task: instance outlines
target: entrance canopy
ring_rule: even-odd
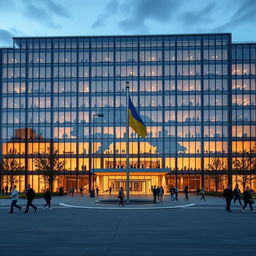
[[[158,168],[146,169],[134,168],[130,168],[129,171],[131,173],[137,173],[146,174],[151,173],[165,174],[169,172],[170,170],[171,169],[163,168]],[[104,173],[121,173],[125,174],[126,173],[126,169],[120,168],[118,169],[92,169],[91,171],[97,174]]]

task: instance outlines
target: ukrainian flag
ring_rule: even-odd
[[[129,114],[129,125],[138,135],[142,137],[146,137],[147,136],[147,132],[146,127],[143,121],[139,115],[130,98],[129,96],[129,110],[128,108]]]

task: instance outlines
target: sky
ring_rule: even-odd
[[[0,0],[0,46],[12,46],[12,37],[31,36],[76,36],[99,35],[126,35],[149,34],[179,34],[231,32],[233,41],[256,41],[256,0]]]

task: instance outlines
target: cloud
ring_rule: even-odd
[[[70,15],[68,11],[61,5],[51,0],[44,0],[45,5],[47,6],[48,10],[57,15],[65,18],[70,17]]]
[[[30,19],[34,20],[34,21],[42,23],[52,28],[59,29],[57,28],[61,28],[61,26],[57,24],[55,24],[51,21],[51,17],[50,16],[47,12],[47,11],[42,8],[41,8],[37,6],[32,3],[27,3],[24,11],[24,15]]]
[[[92,25],[93,28],[99,28],[104,26],[107,18],[108,18],[108,16],[104,14],[101,14],[97,19]]]
[[[219,26],[214,29],[216,31],[225,31],[231,29],[247,24],[251,22],[256,22],[256,15],[255,17],[256,9],[256,1],[248,0],[243,0],[238,2],[242,4],[237,8],[237,9],[233,15],[231,17],[229,21]]]
[[[69,13],[68,12],[64,7],[59,4],[56,3],[52,0],[37,1],[33,0],[23,0],[24,5],[23,8],[23,12],[26,17],[40,23],[42,23],[47,26],[56,29],[62,29],[61,25],[58,24],[53,21],[54,20],[54,16],[57,16],[66,18],[70,17]]]
[[[125,31],[131,31],[135,30],[141,33],[147,34],[150,31],[144,22],[144,21],[139,20],[134,18],[135,19],[126,19],[119,22],[118,25],[121,28]]]
[[[14,2],[12,1],[14,0],[0,0],[0,7],[1,5],[0,11],[3,12],[7,10],[13,9],[15,6]]]
[[[12,41],[13,34],[9,31],[4,29],[0,29],[0,44],[3,45],[11,45]]]
[[[24,31],[19,30],[15,25],[14,27],[12,27],[9,29],[12,34],[21,36],[21,35],[25,36],[26,35],[22,32]]]
[[[142,31],[145,33],[148,29],[147,25],[147,21],[153,21],[157,22],[162,23],[166,22],[172,19],[175,12],[179,7],[184,0],[128,0],[130,1],[122,0],[111,0],[106,6],[103,13],[100,14],[92,26],[93,28],[97,28],[105,26],[107,21],[111,17],[115,14],[120,14],[123,18],[118,22],[118,26],[125,31],[134,30]]]
[[[205,7],[200,10],[192,11],[193,10],[184,12],[179,16],[178,20],[180,20],[183,25],[187,27],[188,26],[197,26],[203,24],[203,25],[208,24],[214,22],[214,20],[211,16],[216,6],[216,3],[212,3],[214,2],[210,3]]]
[[[96,20],[92,25],[93,28],[97,28],[102,27],[107,24],[106,23],[106,22],[110,16],[116,14],[119,8],[119,4],[118,4],[117,0],[112,0],[105,6],[104,11],[102,14],[100,14]]]
[[[135,29],[139,30],[143,30],[147,29],[146,21],[154,21],[160,23],[164,23],[170,21],[173,17],[177,11],[183,1],[184,0],[155,0],[151,1],[145,0],[130,0],[130,2],[123,5],[124,9],[128,12],[128,17],[119,22],[119,27],[125,30],[131,30]]]
[[[112,12],[110,13],[115,14],[117,11],[119,7],[119,5],[117,1],[118,0],[113,0],[111,1],[106,5],[105,10],[107,12]]]

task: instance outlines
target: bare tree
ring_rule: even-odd
[[[39,154],[39,156],[35,161],[35,165],[40,174],[42,175],[44,182],[48,184],[51,192],[53,191],[53,185],[54,181],[58,179],[58,177],[60,174],[60,172],[64,170],[64,161],[60,161],[58,155],[58,150],[54,150],[52,144],[48,149],[49,153],[43,156]]]
[[[250,151],[243,151],[242,156],[239,158],[235,158],[233,161],[233,166],[236,171],[237,171],[237,175],[239,175],[238,182],[239,183],[242,185],[244,191],[247,184],[251,184],[249,183],[256,178],[253,174],[256,168],[256,160],[254,154],[255,154],[255,150],[254,149]]]
[[[215,182],[215,190],[217,193],[219,184],[222,180],[222,175],[219,173],[217,173],[226,169],[223,162],[220,158],[213,158],[212,160],[211,158],[211,163],[208,164],[208,169],[212,171],[210,173],[209,171],[209,176],[214,178]]]
[[[1,161],[3,161],[1,158],[0,163],[0,189],[2,189],[3,177],[3,162]]]
[[[10,184],[11,189],[19,180],[20,172],[25,169],[24,168],[18,161],[18,160],[13,157],[15,156],[7,157],[6,155],[6,157],[0,160],[0,171],[1,179],[3,176],[7,184]],[[13,151],[9,151],[9,155],[11,155]]]

